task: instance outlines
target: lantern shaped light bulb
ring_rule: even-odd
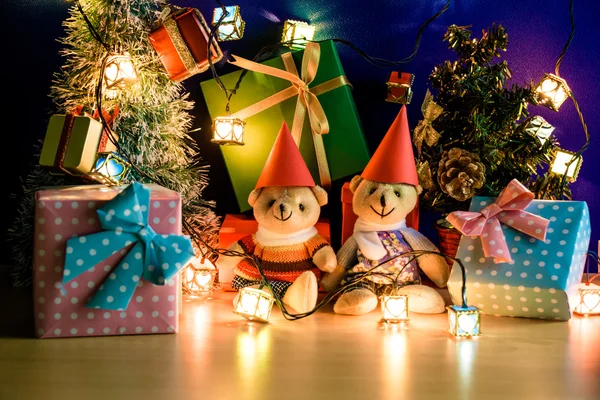
[[[131,170],[131,165],[121,156],[115,152],[101,152],[96,155],[96,159],[93,167],[89,174],[89,177],[99,182],[110,186],[117,185],[124,183]]]
[[[408,321],[408,295],[383,295],[381,298],[381,307],[382,317],[385,322],[396,323]]]
[[[536,90],[538,101],[542,104],[555,111],[558,111],[560,107],[571,94],[571,92],[565,80],[553,74],[545,73]]]
[[[293,20],[286,20],[283,28],[282,43],[286,43],[287,46],[293,49],[305,49],[307,41],[311,41],[314,37],[315,31],[315,27],[306,22]]]
[[[228,117],[216,117],[213,124],[213,137],[211,141],[218,144],[223,145],[229,144],[244,145],[243,136],[245,122],[241,119],[228,116]]]
[[[461,306],[453,305],[446,308],[448,309],[449,332],[456,337],[466,337],[477,336],[481,334],[480,326],[481,324],[480,310],[472,306],[463,307]]]
[[[524,130],[531,135],[538,138],[542,145],[549,139],[552,133],[555,129],[555,127],[548,123],[543,117],[539,116],[534,116],[529,122]]]
[[[235,5],[225,7],[227,14],[220,23],[217,33],[217,39],[220,41],[240,40],[243,36],[245,27],[245,22],[242,20],[239,6]],[[213,15],[212,24],[215,27],[223,15],[223,10],[220,6],[214,9]]]
[[[411,102],[413,94],[411,87],[414,81],[414,75],[409,73],[404,72],[392,71],[390,74],[386,83],[387,87],[387,97],[385,101],[394,103],[407,104]]]
[[[107,90],[122,90],[132,85],[137,82],[137,76],[131,57],[127,52],[123,54],[116,54],[109,57],[106,63],[104,74],[104,78]]]
[[[600,315],[600,286],[593,284],[581,284],[577,290],[576,301],[576,305],[573,311],[574,313],[585,316],[592,315]]]
[[[577,156],[576,160],[567,167],[567,164],[575,157],[575,153],[570,152],[565,150],[559,149],[556,153],[553,162],[552,162],[550,171],[555,174],[560,176],[567,175],[567,180],[571,182],[575,182],[581,167],[582,161],[582,156]]]
[[[274,299],[272,295],[261,290],[247,287],[240,290],[237,301],[234,308],[234,313],[238,314],[249,320],[253,321],[268,322],[274,301]]]
[[[216,275],[218,271],[212,262],[207,258],[195,258],[187,266],[182,274],[183,292],[190,297],[198,297],[207,293],[213,290]]]

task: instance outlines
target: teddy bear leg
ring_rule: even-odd
[[[443,313],[445,310],[445,302],[442,296],[434,289],[430,287],[422,285],[408,285],[398,290],[398,294],[409,295],[408,307],[410,312],[413,312],[427,314],[432,314]]]
[[[316,305],[318,293],[318,283],[315,274],[311,271],[305,271],[295,280],[285,293],[282,300],[284,304],[289,306],[294,309],[297,313],[304,313],[313,309]]]
[[[343,293],[334,305],[334,312],[338,314],[349,315],[361,315],[366,314],[374,310],[377,306],[378,302],[378,298],[371,290],[364,288],[357,288],[357,289]]]

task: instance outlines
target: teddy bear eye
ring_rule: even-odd
[[[397,191],[393,192],[395,193],[396,197],[400,198],[400,193]]]
[[[275,204],[275,200],[271,200],[270,202],[269,200],[268,206],[271,207]]]
[[[376,188],[372,188],[369,192],[369,193],[371,196],[374,192],[375,194]]]
[[[303,204],[299,204],[299,207],[300,211],[304,211],[304,207],[305,208]]]

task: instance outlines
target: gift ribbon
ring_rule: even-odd
[[[195,256],[189,237],[171,234],[167,235],[157,234],[148,224],[148,214],[150,206],[150,188],[135,181],[113,199],[97,211],[102,227],[106,230],[98,233],[72,238],[67,241],[65,266],[62,281],[64,285],[118,251],[126,249],[127,253],[114,270],[102,283],[98,290],[87,303],[87,307],[111,310],[122,310],[126,309],[140,280],[143,279],[156,285],[163,285]]]
[[[200,72],[200,68],[196,62],[184,39],[174,18],[168,18],[164,21],[163,25],[168,33],[169,37],[185,68],[191,76]]]
[[[66,153],[68,143],[72,132],[72,128],[76,117],[82,114],[83,106],[78,106],[70,113],[66,113],[56,154],[54,161],[54,167],[66,173],[72,174],[64,168],[63,169],[63,164]]]
[[[549,220],[524,210],[534,198],[534,194],[514,178],[500,194],[495,202],[484,208],[480,212],[458,211],[450,213],[446,219],[458,230],[464,235],[473,236],[480,236],[485,257],[493,257],[494,263],[502,263],[512,261],[501,225],[502,223],[539,240],[544,240],[549,223]]]
[[[295,142],[299,147],[305,118],[307,113],[311,128],[321,185],[328,190],[331,186],[331,178],[324,145],[321,135],[329,133],[329,123],[321,104],[316,96],[346,85],[352,86],[345,76],[340,76],[327,81],[313,87],[309,87],[315,78],[317,73],[320,57],[320,44],[313,42],[309,42],[304,51],[300,75],[293,60],[292,53],[286,53],[281,56],[285,66],[285,70],[264,65],[233,55],[234,60],[232,64],[248,70],[286,80],[291,82],[291,86],[233,114],[232,117],[243,119],[250,117],[297,95],[297,100],[291,133]]]
[[[438,141],[441,135],[431,126],[433,121],[442,114],[443,108],[434,102],[431,94],[428,89],[421,108],[424,118],[423,120],[419,121],[414,131],[413,141],[419,153],[421,153],[422,144],[424,140],[430,147],[435,145]]]
[[[118,138],[112,129],[110,131],[103,129],[98,148],[96,152],[103,152],[106,150],[107,144],[109,140],[109,135],[112,134],[116,141]],[[120,110],[118,104],[116,104],[111,114],[107,110],[102,110],[102,115],[108,126],[110,126],[116,119]],[[92,117],[93,118],[100,121],[100,114],[97,108]]]

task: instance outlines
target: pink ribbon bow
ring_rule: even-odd
[[[503,231],[500,224],[503,223],[513,228],[537,239],[544,240],[549,223],[549,220],[534,214],[524,211],[534,198],[534,194],[514,178],[500,194],[495,202],[484,208],[480,212],[456,211],[449,214],[447,220],[464,235],[473,236],[480,236],[485,257],[493,257],[495,263],[503,263],[512,261]]]

